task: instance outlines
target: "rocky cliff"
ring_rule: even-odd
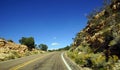
[[[86,27],[81,31],[77,34],[72,45],[72,47],[69,54],[71,55],[68,55],[80,65],[86,66],[88,67],[92,67],[96,70],[95,68],[100,68],[98,67],[102,68],[107,69],[107,64],[108,66],[110,65],[111,67],[112,63],[112,62],[109,61],[112,60],[113,60],[113,65],[115,61],[117,61],[118,58],[120,58],[120,0],[112,0],[110,4],[106,6],[105,7],[102,11],[98,12],[89,19]],[[111,65],[109,64],[110,62],[111,64]],[[102,61],[99,61],[100,60]]]
[[[43,53],[43,51],[35,49],[34,49],[31,51],[29,51],[27,46],[25,45],[17,44],[11,41],[7,41],[3,39],[0,39],[0,61],[3,61],[11,59],[19,58],[25,56],[31,55],[32,54]]]
[[[24,53],[28,50],[27,46],[23,45],[16,44],[13,42],[9,42],[5,40],[1,39],[0,40],[0,61],[4,60],[13,59],[15,58],[22,57]]]

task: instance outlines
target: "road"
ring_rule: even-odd
[[[16,59],[6,61],[0,62],[0,70],[68,70],[66,66],[61,57],[61,53],[63,52],[52,52],[50,53],[41,54],[33,55],[29,56]]]

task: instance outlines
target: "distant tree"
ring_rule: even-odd
[[[67,47],[60,48],[56,51],[66,50],[69,50],[70,48],[70,46],[65,46]]]
[[[0,39],[5,40],[5,38],[1,37],[0,38]]]
[[[64,46],[64,50],[69,50],[70,48],[70,46],[66,46],[65,48]]]
[[[53,52],[55,50],[48,50],[49,52]]]
[[[37,44],[34,44],[34,47],[37,48]]]
[[[110,5],[113,0],[103,0],[103,5],[104,9],[105,7]]]
[[[47,51],[48,47],[46,44],[41,44],[37,46],[39,47],[39,48],[44,51]]]
[[[99,8],[97,8],[95,9],[86,16],[87,17],[89,21],[93,19],[95,15],[99,13],[100,12]]]
[[[29,38],[25,37],[22,37],[19,41],[20,43],[27,46],[30,51],[34,48],[35,48],[35,42],[33,37],[27,37]]]
[[[13,43],[14,41],[10,39],[6,41],[11,42]]]

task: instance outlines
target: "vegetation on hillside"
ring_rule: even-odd
[[[72,59],[79,65],[83,67],[89,67],[93,69],[94,70],[114,70],[112,69],[119,70],[120,68],[120,67],[117,69],[115,67],[115,62],[116,64],[118,61],[119,58],[120,60],[120,0],[104,0],[104,7],[103,5],[102,9],[95,11],[91,13],[87,16],[88,18],[87,26],[84,29],[78,33],[74,39],[74,41],[71,48],[70,49],[68,53],[68,56]]]

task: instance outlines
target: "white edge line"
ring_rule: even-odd
[[[63,61],[68,69],[69,70],[73,70],[71,68],[65,60],[63,56],[63,53],[61,53],[61,56]]]

